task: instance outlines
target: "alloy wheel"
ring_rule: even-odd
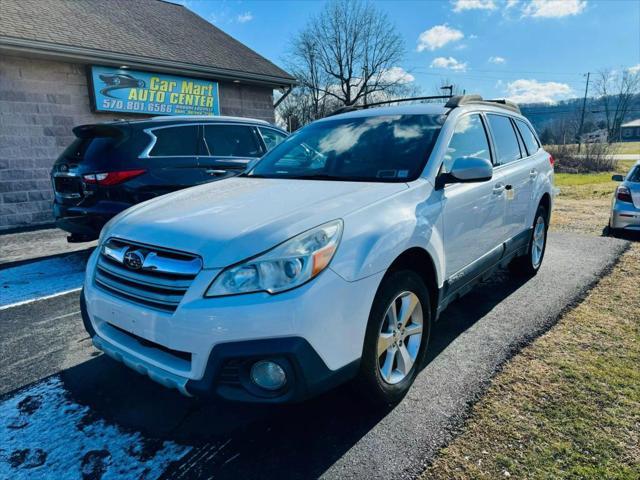
[[[533,267],[537,269],[541,263],[545,245],[545,236],[546,224],[543,216],[538,216],[536,223],[534,227],[533,238],[533,242],[531,250],[531,256]]]
[[[414,292],[405,291],[396,296],[386,310],[379,334],[377,349],[379,371],[382,378],[386,383],[397,384],[407,377],[416,361],[421,346],[423,329],[423,312],[420,300]]]

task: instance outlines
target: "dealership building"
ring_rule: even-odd
[[[274,122],[273,90],[285,91],[296,83],[291,75],[183,6],[162,0],[2,0],[0,7],[0,231],[52,222],[51,203],[53,198],[49,173],[56,158],[73,139],[72,128],[76,125],[122,119],[138,119],[156,115],[225,115],[251,117]]]

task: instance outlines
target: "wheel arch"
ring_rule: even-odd
[[[429,299],[431,303],[431,318],[435,321],[439,299],[439,293],[437,272],[433,258],[425,249],[418,247],[412,247],[403,252],[392,262],[387,271],[385,277],[390,274],[399,270],[411,270],[417,273],[423,280],[429,292]]]
[[[548,228],[551,216],[551,197],[549,193],[545,192],[542,196],[538,204],[538,208],[540,206],[544,206],[547,213],[547,226]]]

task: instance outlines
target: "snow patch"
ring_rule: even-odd
[[[70,399],[60,378],[56,376],[24,390],[10,398],[5,398],[0,404],[0,477],[15,480],[38,478],[73,479],[80,478],[108,479],[130,478],[155,479],[172,463],[191,451],[191,447],[179,445],[173,442],[147,438],[136,432],[128,432],[94,417],[89,407],[79,405]]]

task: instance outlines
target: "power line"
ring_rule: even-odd
[[[584,74],[581,72],[562,72],[540,71],[518,70],[497,70],[475,69],[469,70],[473,72],[485,73],[508,74],[518,75],[523,74],[550,75],[556,75],[579,76]],[[423,65],[413,65],[408,68],[417,69],[435,69],[431,67],[427,67]],[[443,70],[455,74],[456,72],[455,70],[439,68],[434,68],[436,69]]]

